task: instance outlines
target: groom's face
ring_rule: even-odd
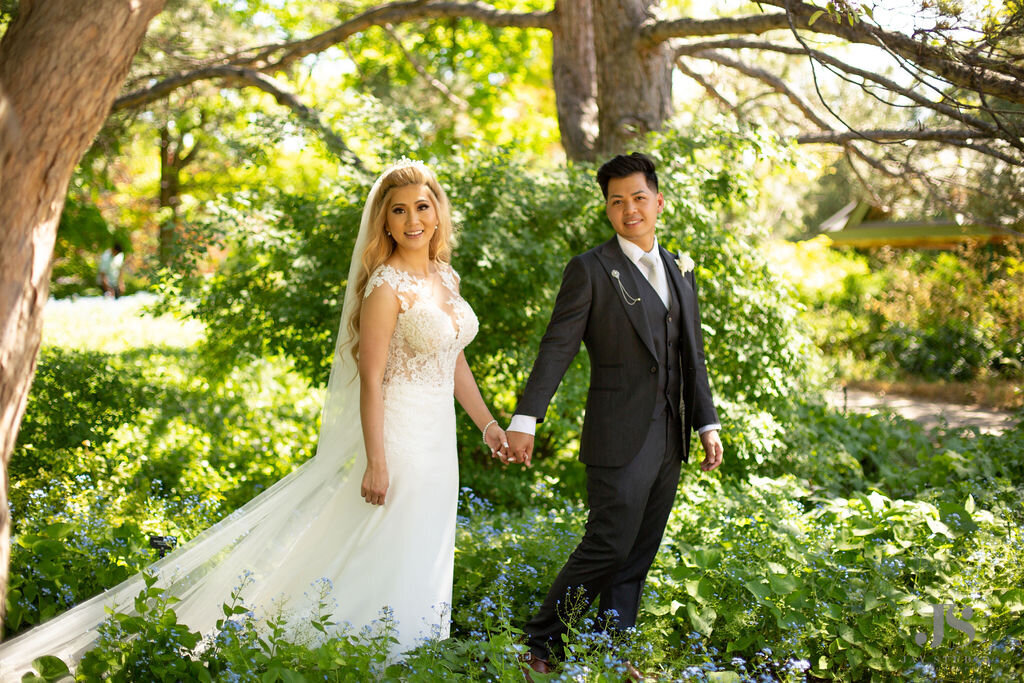
[[[611,178],[608,183],[608,194],[606,202],[606,214],[616,233],[648,252],[653,245],[657,218],[664,206],[663,194],[654,191],[648,186],[644,174],[639,172],[622,178]]]

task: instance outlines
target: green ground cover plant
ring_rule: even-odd
[[[687,469],[665,541],[647,585],[640,628],[626,639],[610,640],[584,614],[569,633],[566,658],[555,680],[621,680],[621,660],[631,658],[659,680],[1013,680],[1020,671],[1024,573],[1022,494],[1024,429],[996,436],[951,429],[930,431],[891,415],[841,415],[811,402],[772,415],[784,434],[753,469],[703,476]],[[16,537],[9,608],[25,627],[139,571],[155,558],[146,535],[173,532],[185,540],[309,455],[319,395],[285,366],[263,363],[232,375],[224,390],[213,388],[188,346],[113,353],[48,348],[43,355],[25,431],[36,443],[23,442],[14,489]],[[197,634],[177,621],[169,604],[153,585],[137,601],[135,614],[115,617],[77,675],[80,680],[275,680],[518,681],[517,656],[523,649],[519,631],[582,529],[586,511],[579,497],[551,472],[531,477],[489,463],[480,476],[518,486],[525,505],[496,505],[467,487],[460,502],[452,639],[425,643],[402,664],[388,664],[386,618],[380,629],[324,639],[320,631],[331,623],[329,586],[323,586],[323,610],[302,639],[284,632],[280,618],[256,619],[244,605],[245,581],[225,601],[225,619],[220,635]],[[951,604],[959,619],[970,606],[974,639],[948,628],[942,646],[930,646],[933,604]],[[74,414],[77,404],[92,426],[65,420],[67,436],[34,428]],[[59,680],[66,668],[53,659],[40,662],[42,679]],[[930,636],[923,648],[913,638],[918,632]]]

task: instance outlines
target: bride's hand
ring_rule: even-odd
[[[361,484],[361,494],[366,502],[375,505],[383,505],[385,501],[385,497],[389,486],[389,478],[386,466],[381,466],[377,467],[368,465]]]
[[[497,424],[493,424],[488,429],[485,440],[492,453],[492,457],[498,458],[504,465],[515,461],[512,457],[505,432]]]

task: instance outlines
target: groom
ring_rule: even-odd
[[[674,501],[682,462],[688,461],[691,429],[697,429],[706,455],[700,469],[710,472],[722,463],[723,449],[707,376],[692,260],[682,263],[656,243],[655,227],[664,205],[652,159],[643,154],[613,157],[598,170],[597,178],[606,199],[606,214],[617,236],[568,262],[545,336],[507,434],[514,460],[530,465],[536,423],[542,421],[548,405],[572,359],[584,342],[590,358],[591,374],[579,455],[586,468],[589,514],[583,538],[558,575],[537,614],[524,627],[529,646],[528,667],[540,673],[550,672],[549,656],[560,647],[570,609],[581,613],[599,596],[599,622],[621,630],[635,626],[642,587],[657,550]],[[629,664],[630,676],[639,679],[641,675]]]

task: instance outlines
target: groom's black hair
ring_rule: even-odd
[[[601,166],[597,173],[598,182],[606,200],[608,195],[608,184],[610,179],[627,177],[636,173],[643,173],[648,185],[654,192],[658,192],[658,182],[654,161],[645,154],[635,152],[629,155],[618,155]]]

